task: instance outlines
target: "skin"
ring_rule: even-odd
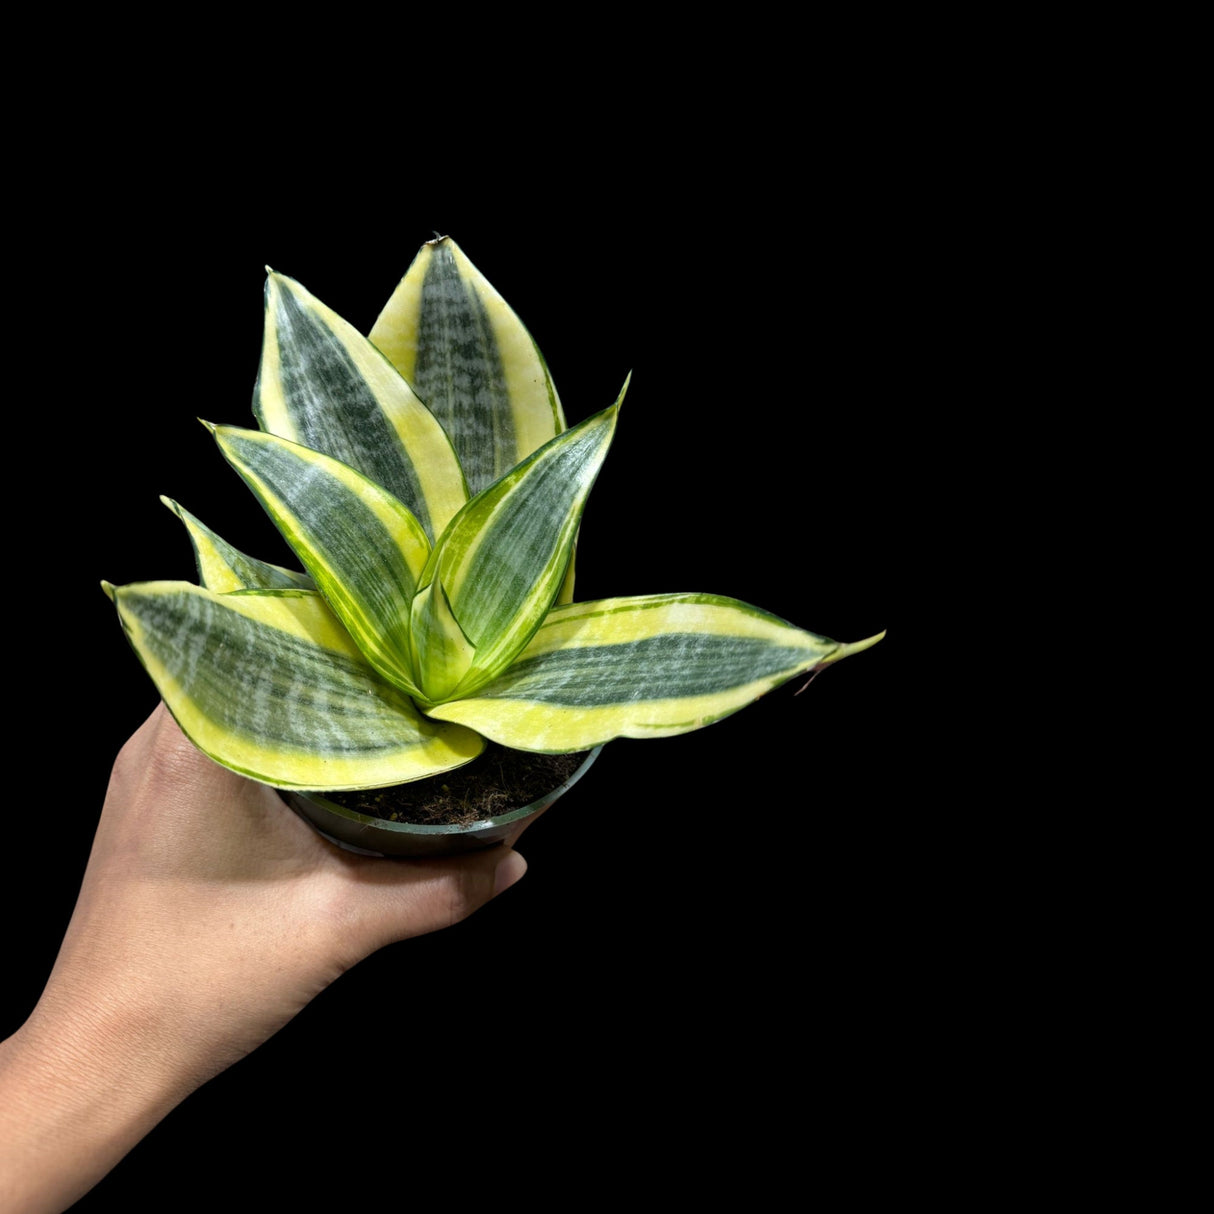
[[[193,748],[161,704],[124,746],[114,766],[79,898],[47,987],[26,1024],[0,1046],[0,1208],[11,1214],[61,1212],[91,1188],[159,1121],[194,1090],[263,1043],[341,974],[382,946],[458,923],[522,876],[526,862],[509,846],[444,860],[390,861],[348,853],[330,844],[287,808],[273,790],[223,769]]]

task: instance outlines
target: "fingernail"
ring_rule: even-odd
[[[497,866],[494,873],[494,896],[498,895],[519,880],[527,870],[527,862],[519,852],[509,851]]]

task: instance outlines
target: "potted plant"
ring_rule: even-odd
[[[518,318],[452,240],[440,236],[422,248],[366,338],[291,278],[269,273],[263,347],[253,404],[258,430],[204,422],[224,456],[260,502],[303,566],[295,571],[245,555],[173,501],[194,546],[200,581],[104,584],[134,649],[184,732],[205,754],[236,771],[279,788],[317,827],[344,844],[386,854],[424,854],[494,842],[577,780],[607,740],[680,734],[722,719],[788,679],[809,675],[881,638],[840,645],[735,599],[712,594],[667,594],[577,602],[574,596],[575,544],[583,507],[615,434],[627,382],[614,403],[569,428],[543,357]],[[394,811],[334,799],[353,791],[452,783],[458,770],[481,782],[487,747],[497,755],[575,755],[539,796],[456,823],[390,821]]]

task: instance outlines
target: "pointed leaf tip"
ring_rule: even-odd
[[[620,392],[615,403],[617,407],[621,406],[630,385],[632,369],[627,374]]]
[[[828,665],[867,649],[876,644],[885,637],[887,631],[883,630],[881,632],[863,640],[851,643],[843,643],[827,658],[818,665],[823,666]]]
[[[114,585],[106,580],[102,580],[100,584],[103,591],[110,600],[111,601],[115,601],[115,589]]]

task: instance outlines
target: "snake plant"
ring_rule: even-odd
[[[224,457],[258,499],[304,568],[296,572],[246,556],[177,503],[163,499],[183,522],[194,548],[200,585],[170,580],[104,587],[116,605],[126,635],[181,728],[201,750],[222,764],[272,786],[320,791],[387,786],[441,773],[476,758],[489,739],[514,749],[554,753],[580,751],[618,737],[658,737],[692,731],[733,713],[777,685],[864,649],[880,637],[845,645],[813,634],[735,599],[704,593],[573,601],[573,553],[583,507],[614,436],[623,398],[569,428],[544,359],[514,312],[449,237],[425,243],[366,337],[292,279],[271,271],[267,280],[263,348],[252,405],[258,429],[205,423]]]

